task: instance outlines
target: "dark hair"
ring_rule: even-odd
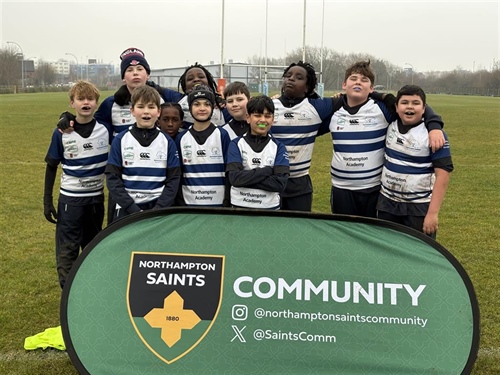
[[[219,103],[222,99],[219,94],[217,85],[211,73],[202,65],[197,62],[195,64],[187,67],[184,72],[179,79],[178,84],[178,92],[182,87],[182,92],[186,95],[186,78],[187,74],[190,70],[194,68],[198,68],[202,70],[207,78],[208,86],[214,94],[216,99],[215,101],[218,108],[221,109]]]
[[[178,110],[180,119],[182,121],[184,118],[184,112],[182,108],[179,103],[173,102],[166,102],[161,104],[160,109],[167,108],[174,108]]]
[[[409,95],[411,96],[416,95],[420,97],[423,103],[423,105],[426,105],[426,95],[424,91],[420,86],[414,85],[405,85],[397,92],[396,101],[396,103],[398,103],[401,97],[405,95]]]
[[[274,114],[275,108],[274,104],[271,98],[264,95],[260,95],[250,98],[247,104],[247,111],[248,115],[255,113],[259,114],[263,114],[266,108],[270,113]]]
[[[317,84],[317,79],[315,70],[312,64],[299,60],[297,63],[290,64],[284,71],[282,78],[286,77],[285,76],[292,67],[297,66],[304,68],[306,70],[307,78],[307,87],[308,89],[306,93],[306,97],[316,99],[320,96],[314,91]]]
[[[250,92],[246,84],[242,82],[237,81],[230,83],[225,89],[223,95],[225,99],[229,96],[234,95],[241,94],[245,95],[249,100],[250,98]]]
[[[369,78],[373,86],[375,78],[374,73],[370,66],[370,60],[367,61],[359,61],[354,63],[354,64],[347,68],[345,72],[344,82],[347,81],[348,77],[355,73],[361,74]]]

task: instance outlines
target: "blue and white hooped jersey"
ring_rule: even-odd
[[[433,161],[451,156],[449,145],[446,134],[444,134],[446,141],[444,147],[433,153],[429,147],[429,140],[428,131],[423,122],[419,125],[410,129],[407,133],[401,134],[398,129],[398,123],[395,121],[389,125],[386,142],[386,146],[385,161],[383,169],[381,181],[382,185],[381,189],[381,193],[388,198],[397,202],[416,203],[426,203],[430,202],[435,179]]]
[[[234,131],[228,123],[225,124],[221,127],[228,133],[230,140],[233,140],[239,137]]]
[[[314,145],[315,140],[323,120],[329,113],[332,107],[331,100],[313,100],[305,99],[293,107],[288,108],[283,105],[279,99],[273,99],[275,107],[274,122],[270,131],[277,140],[284,144],[288,152],[290,164],[290,178],[296,178],[305,176],[309,174]]]
[[[227,132],[218,126],[208,138],[205,143],[201,145],[197,143],[189,130],[180,134],[179,145],[179,155],[182,165],[182,175],[181,184],[182,194],[186,205],[222,206],[225,194],[225,158],[226,146],[223,146],[223,138],[225,138],[226,143],[229,142]]]
[[[128,129],[132,125],[136,122],[135,118],[132,116],[131,109],[131,102],[123,106],[118,105],[116,102],[113,102],[111,109],[111,117],[113,129],[113,135],[114,137],[119,134]]]
[[[188,97],[186,94],[183,98],[178,101],[178,103],[181,107],[184,113],[184,117],[183,122],[191,125],[195,122],[189,110],[188,101]],[[226,122],[223,112],[218,109],[220,108],[215,107],[210,121],[217,126],[223,126]]]
[[[341,108],[334,113],[329,126],[332,137],[333,147],[333,155],[331,165],[331,178],[332,186],[343,189],[358,190],[371,188],[379,185],[383,165],[385,140],[388,124],[388,120],[379,105],[370,98],[367,103],[361,107],[356,114],[350,114],[346,109]]]
[[[281,165],[288,166],[287,152],[285,146],[277,143],[275,139],[270,140],[261,152],[255,152],[242,136],[237,140],[233,141],[230,147],[230,151],[228,157],[228,164],[233,163],[239,163],[243,165],[244,170],[249,170],[266,167],[273,167],[277,165]],[[280,205],[280,193],[258,189],[232,186],[230,192],[231,204],[240,207],[264,209],[279,209]]]
[[[132,125],[137,121],[133,116],[131,112],[131,103],[128,103],[122,106],[118,105],[114,100],[114,95],[105,99],[101,105],[96,113],[96,118],[101,119],[105,122],[111,121],[110,125],[112,126],[113,132],[113,137],[127,130]],[[160,103],[164,103],[164,99],[160,96]]]
[[[177,151],[175,144],[171,138],[161,132],[158,135],[149,146],[143,147],[128,130],[119,134],[113,142],[112,149],[110,154],[109,163],[114,165],[118,165],[122,167],[122,178],[125,189],[136,204],[142,204],[153,201],[159,198],[164,188],[168,168],[174,168],[179,166],[179,161]]]
[[[87,138],[83,138],[76,131],[62,134],[56,129],[53,134],[52,141],[48,153],[49,158],[61,161],[62,170],[60,188],[60,193],[67,196],[76,197],[86,197],[97,196],[103,194],[103,190],[105,177],[104,172],[108,159],[109,130],[97,121],[91,135]]]

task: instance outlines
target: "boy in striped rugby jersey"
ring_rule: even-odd
[[[44,193],[44,215],[49,222],[56,224],[56,263],[60,286],[64,287],[67,276],[79,253],[94,237],[102,228],[104,213],[104,171],[108,157],[108,148],[111,138],[111,130],[97,121],[94,117],[100,95],[99,91],[92,83],[85,81],[78,81],[69,91],[70,104],[76,113],[72,133],[60,133],[57,128],[53,131],[52,138],[45,160],[46,166]],[[62,167],[60,190],[57,212],[53,204],[53,189],[59,163]]]
[[[399,119],[393,122],[389,126],[386,139],[385,158],[381,180],[381,190],[377,204],[378,218],[402,224],[422,232],[435,239],[438,226],[438,214],[446,192],[453,165],[447,135],[443,132],[445,140],[445,146],[434,152],[428,145],[428,130],[425,125],[423,118],[426,107],[426,95],[420,87],[415,85],[408,85],[403,87],[398,91],[396,99],[396,109]]]

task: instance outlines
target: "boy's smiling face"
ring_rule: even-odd
[[[254,113],[245,115],[250,126],[250,130],[252,135],[266,136],[274,121],[274,114],[269,112],[267,109],[264,109],[264,113]]]
[[[246,106],[248,102],[248,99],[245,94],[239,93],[238,94],[230,95],[225,98],[226,102],[226,107],[231,116],[236,120],[241,121],[246,119],[246,112],[247,114]]]
[[[131,112],[135,119],[136,119],[137,127],[142,128],[153,128],[160,114],[160,110],[155,103],[149,103],[145,104],[141,102],[138,102],[132,107]]]
[[[186,93],[188,93],[192,90],[194,86],[201,84],[206,86],[210,85],[208,83],[208,79],[205,73],[202,69],[197,67],[192,67],[194,68],[189,69],[185,77],[185,81]]]
[[[369,78],[359,73],[352,73],[342,85],[343,90],[345,90],[347,97],[349,106],[357,105],[362,103],[368,99],[369,94],[373,92],[373,84]]]
[[[396,111],[404,125],[413,125],[417,124],[422,121],[423,116],[425,111],[425,106],[420,96],[418,95],[402,95],[399,99],[396,105]]]

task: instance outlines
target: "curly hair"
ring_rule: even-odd
[[[208,86],[214,94],[216,99],[216,103],[217,107],[221,108],[219,104],[221,100],[221,96],[218,92],[218,88],[213,76],[204,66],[196,62],[195,64],[187,67],[184,72],[179,79],[178,84],[178,92],[181,88],[184,94],[186,94],[186,78],[187,74],[190,70],[194,68],[198,68],[202,70],[207,78]]]

